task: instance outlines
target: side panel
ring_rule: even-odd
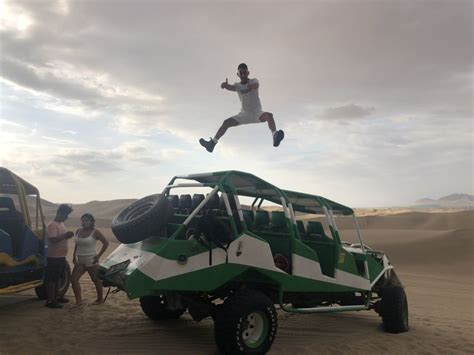
[[[227,252],[219,248],[193,255],[191,248],[187,250],[191,255],[186,255],[186,250],[181,249],[181,254],[186,256],[186,260],[178,262],[177,258],[170,259],[162,255],[172,256],[175,248],[174,241],[160,241],[159,255],[143,249],[143,245],[121,245],[101,265],[107,268],[130,259],[130,263],[121,278],[123,287],[130,297],[137,297],[150,293],[154,290],[209,291],[213,290],[232,280],[250,269],[281,285],[285,292],[338,292],[368,289],[368,280],[345,271],[336,269],[334,278],[328,277],[322,274],[319,263],[315,260],[296,254],[292,254],[293,266],[293,275],[287,274],[275,266],[269,244],[262,240],[248,235],[243,235],[230,244]],[[308,256],[318,258],[310,250],[306,250]]]
[[[293,254],[293,275],[305,278],[314,281],[320,281],[329,284],[325,291],[336,291],[337,286],[346,286],[362,290],[370,290],[370,282],[366,278],[335,268],[334,278],[324,275],[321,271],[319,263],[296,254]],[[286,292],[290,290],[285,287]]]

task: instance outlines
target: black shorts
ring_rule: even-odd
[[[58,282],[62,277],[66,269],[66,262],[67,262],[65,257],[56,257],[52,258],[48,257],[47,260],[47,264],[45,270],[45,274],[44,278],[45,282]]]

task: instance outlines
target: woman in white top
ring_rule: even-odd
[[[99,230],[95,229],[95,218],[90,214],[84,214],[81,218],[82,228],[77,230],[74,237],[75,245],[73,257],[74,268],[72,272],[71,281],[76,300],[76,305],[82,305],[83,303],[80,284],[79,281],[83,274],[87,271],[96,288],[97,298],[94,304],[103,304],[103,286],[98,276],[99,266],[99,260],[106,250],[109,244],[105,237]],[[96,248],[97,241],[102,242],[102,247],[98,255]]]

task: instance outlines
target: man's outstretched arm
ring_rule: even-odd
[[[226,81],[221,84],[221,88],[224,89],[226,89],[230,91],[236,91],[236,87],[233,85],[228,84],[228,80],[226,77]]]

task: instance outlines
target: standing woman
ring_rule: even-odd
[[[103,304],[103,286],[98,276],[99,266],[99,260],[108,247],[109,243],[101,232],[95,228],[95,218],[90,214],[86,213],[81,218],[82,228],[77,230],[74,237],[75,247],[73,257],[74,268],[73,269],[71,278],[71,282],[76,299],[76,305],[81,305],[84,303],[82,299],[81,290],[79,281],[83,274],[87,271],[96,288],[97,298],[93,304]],[[98,255],[96,248],[97,241],[102,242],[102,247]]]

